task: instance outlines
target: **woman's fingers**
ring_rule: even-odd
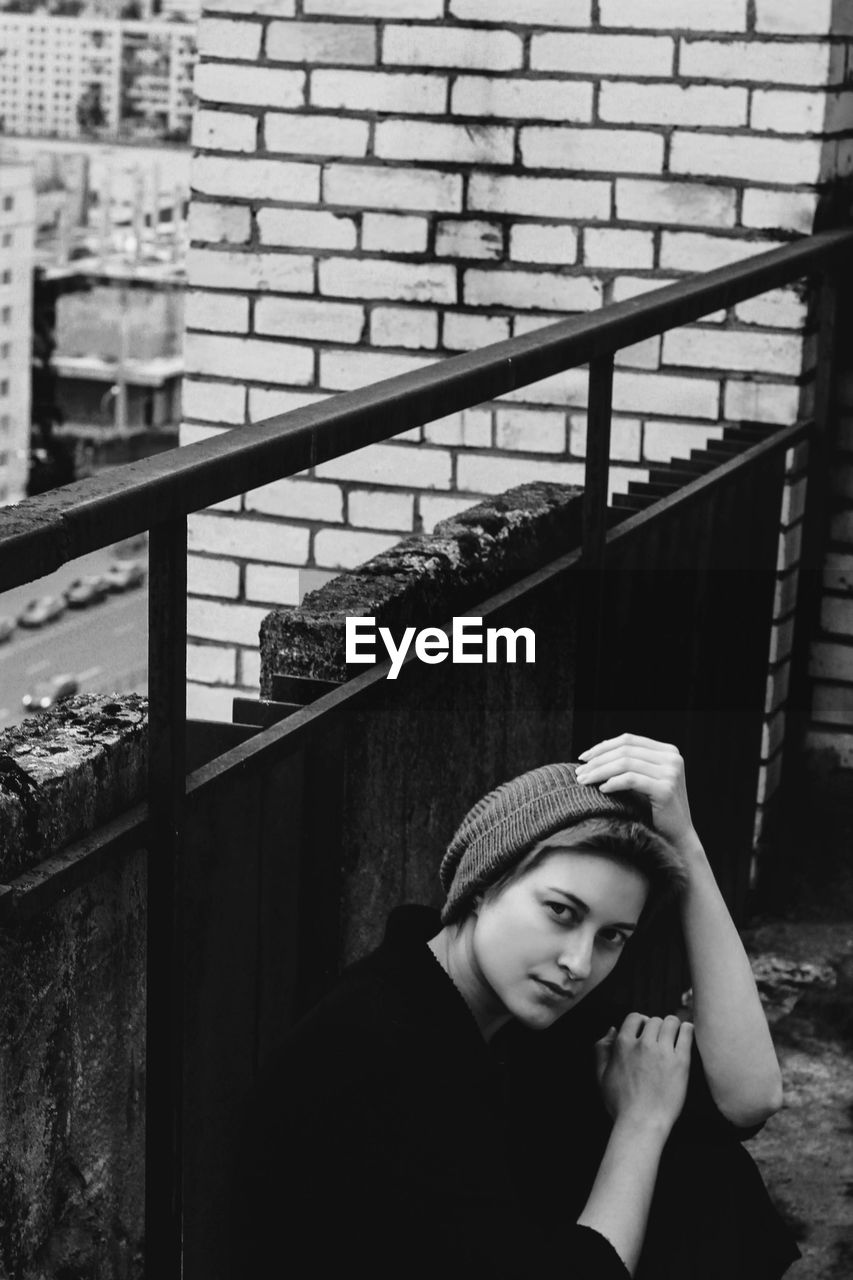
[[[659,1043],[673,1049],[675,1048],[680,1033],[681,1025],[680,1019],[675,1015],[670,1014],[663,1018],[658,1037]]]
[[[613,738],[604,740],[587,749],[579,754],[579,759],[589,761],[611,750],[627,747],[634,747],[656,751],[677,752],[677,748],[672,744],[665,743],[646,737],[629,733],[624,733]]]

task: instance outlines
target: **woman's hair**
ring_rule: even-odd
[[[545,837],[522,855],[519,860],[482,888],[482,898],[491,898],[531,871],[555,851],[573,851],[602,856],[636,870],[649,882],[649,894],[641,917],[643,925],[664,906],[679,895],[686,881],[686,873],[682,862],[671,845],[649,826],[633,817],[609,816],[585,819]],[[475,904],[473,900],[457,919],[457,924],[473,911]]]

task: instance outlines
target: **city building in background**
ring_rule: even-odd
[[[30,361],[32,341],[32,277],[34,261],[35,201],[32,166],[0,160],[0,504],[16,503],[25,495],[27,483],[31,402]]]
[[[0,11],[0,134],[33,136],[184,140],[188,137],[193,101],[192,79],[196,53],[195,25],[185,21],[165,20],[148,21],[86,16],[62,17],[43,11],[24,14]]]

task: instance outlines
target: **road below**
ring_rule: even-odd
[[[80,692],[147,692],[147,586],[112,595],[85,609],[68,609],[62,617],[37,629],[17,628],[11,638],[0,647],[0,730],[24,719],[21,698],[34,684],[58,674],[71,674],[79,680]],[[43,594],[59,594],[76,577],[105,571],[113,560],[108,548],[78,559],[40,581],[21,586],[0,595],[0,614],[16,616],[30,599]]]

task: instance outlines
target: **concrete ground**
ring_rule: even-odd
[[[850,783],[836,777],[822,796],[821,808],[808,808],[820,818],[805,822],[794,844],[793,861],[772,889],[763,915],[754,916],[744,935],[778,1050],[785,1083],[785,1106],[749,1145],[775,1201],[795,1231],[803,1256],[786,1274],[792,1280],[851,1280],[853,1276],[853,883],[853,793]]]

